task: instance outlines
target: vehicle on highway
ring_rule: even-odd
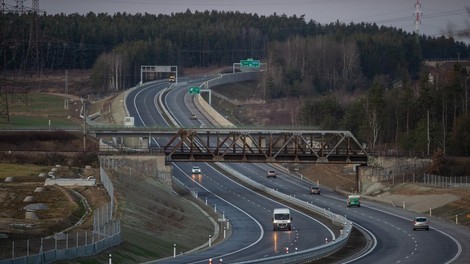
[[[347,207],[350,207],[355,206],[360,207],[360,196],[355,194],[351,195],[348,195],[347,200]]]
[[[170,75],[168,81],[171,83],[175,83],[176,79],[175,75]]]
[[[413,230],[422,229],[429,230],[429,223],[426,217],[416,217],[412,223],[413,225]]]
[[[290,214],[290,210],[287,208],[275,208],[273,212],[273,219],[272,217],[273,225],[273,231],[282,230],[291,230],[292,224],[292,218]]]
[[[320,195],[321,191],[319,186],[311,186],[310,189],[310,194],[316,194]]]
[[[265,177],[269,178],[271,177],[276,178],[277,174],[275,170],[268,170],[267,172],[267,176]]]
[[[201,174],[201,170],[200,167],[196,166],[193,166],[192,169],[192,174]]]
[[[193,113],[191,113],[190,118],[192,120],[197,120],[197,118],[195,114]]]

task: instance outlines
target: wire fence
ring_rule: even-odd
[[[93,230],[63,231],[47,237],[41,237],[26,239],[0,241],[0,264],[26,264],[33,263],[37,264],[54,262],[60,260],[64,260],[95,255],[111,247],[121,243],[121,228],[120,221],[113,217],[114,207],[113,198],[112,201],[93,211]],[[107,191],[111,198],[114,196],[114,189],[111,180],[104,169],[100,166],[100,177],[104,187]],[[34,225],[25,224],[16,228],[22,228],[26,230],[34,228]]]
[[[427,186],[429,186],[439,188],[460,188],[464,189],[466,188],[470,188],[470,177],[468,176],[444,176],[429,174],[424,174],[421,183]]]
[[[121,241],[121,232],[120,221],[109,218],[111,206],[108,204],[100,208],[94,210],[93,230],[84,230],[64,233],[60,232],[48,237],[44,237],[10,241],[0,243],[0,258],[1,256],[0,264],[45,263],[49,263],[60,260],[72,259],[78,257],[89,256],[94,255],[113,246],[118,245]]]
[[[424,162],[414,163],[416,164],[405,165],[401,165],[386,167],[369,167],[370,175],[377,177],[377,181],[381,182],[385,182],[389,184],[393,185],[401,183],[417,183],[422,182],[424,168],[430,163]]]
[[[426,162],[421,164],[417,164],[396,166],[386,168],[378,167],[371,167],[372,172],[371,175],[375,175],[378,179],[379,182],[385,182],[392,185],[403,183],[413,183],[438,188],[470,188],[470,176],[448,176],[428,174],[424,173],[422,169],[426,167]]]

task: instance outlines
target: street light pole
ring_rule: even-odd
[[[86,103],[83,99],[82,101],[83,107],[83,151],[86,151],[86,120],[87,116],[86,109]]]

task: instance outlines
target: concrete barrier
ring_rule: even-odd
[[[95,186],[96,184],[96,179],[92,179],[86,180],[88,179],[49,179],[49,178],[45,180],[44,186],[56,185],[63,186]]]

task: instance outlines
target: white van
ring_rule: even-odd
[[[292,218],[290,214],[290,210],[287,208],[275,208],[273,212],[273,219],[272,217],[273,225],[273,229],[274,231],[279,230],[291,230]]]

